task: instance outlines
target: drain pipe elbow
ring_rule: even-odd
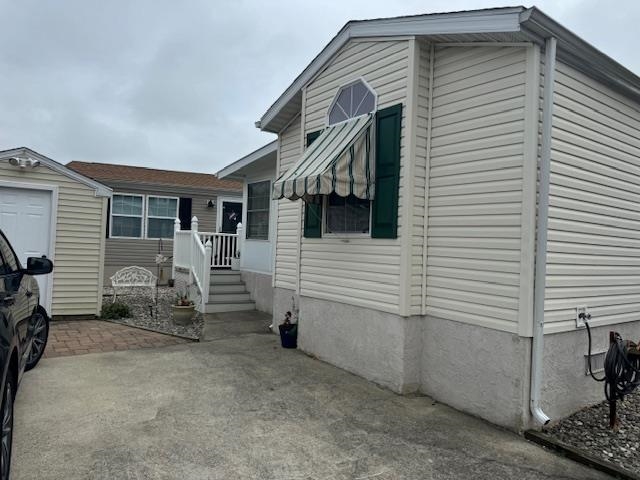
[[[548,424],[551,420],[543,411],[539,405],[537,406],[532,406],[531,411],[534,418],[539,424],[543,425],[543,426]]]
[[[546,278],[548,224],[550,171],[554,88],[556,64],[556,38],[550,37],[545,40],[545,71],[543,97],[542,128],[540,156],[538,210],[536,236],[536,249],[534,291],[534,318],[531,363],[530,411],[535,421],[542,425],[547,425],[550,421],[549,416],[545,414],[540,405],[543,367],[544,343],[544,309]]]

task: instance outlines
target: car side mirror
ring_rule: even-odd
[[[46,274],[51,273],[53,269],[53,262],[45,257],[29,257],[27,260],[27,264],[26,273],[30,275],[42,275]]]

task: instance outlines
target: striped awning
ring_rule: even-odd
[[[293,200],[318,195],[326,195],[334,193],[345,198],[351,194],[361,199],[373,199],[375,183],[374,164],[371,153],[371,128],[373,115],[366,115],[328,128],[319,136],[292,167],[277,179],[274,185],[273,194],[274,199],[287,198]]]

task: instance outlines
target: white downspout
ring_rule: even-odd
[[[543,411],[540,405],[544,347],[544,311],[547,253],[550,173],[551,145],[554,88],[556,64],[556,40],[553,36],[545,40],[545,57],[542,128],[539,176],[539,186],[536,245],[534,296],[534,316],[531,373],[531,380],[530,409],[533,416],[538,423],[545,425],[549,423],[550,419]]]

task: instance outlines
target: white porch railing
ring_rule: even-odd
[[[175,267],[188,269],[191,283],[195,284],[201,295],[202,300],[201,305],[197,305],[198,310],[203,311],[209,296],[210,272],[212,267],[220,268],[231,267],[231,259],[239,254],[240,241],[242,229],[242,224],[238,224],[237,233],[234,234],[198,231],[198,219],[194,216],[191,222],[191,230],[181,230],[180,220],[176,219],[174,225],[173,260],[172,277],[175,278]]]
[[[239,249],[238,234],[241,228],[242,228],[240,223],[238,226],[238,233],[232,234],[228,233],[198,232],[201,242],[204,243],[211,240],[213,250],[211,266],[215,268],[224,268],[231,267],[231,259],[238,253]]]

